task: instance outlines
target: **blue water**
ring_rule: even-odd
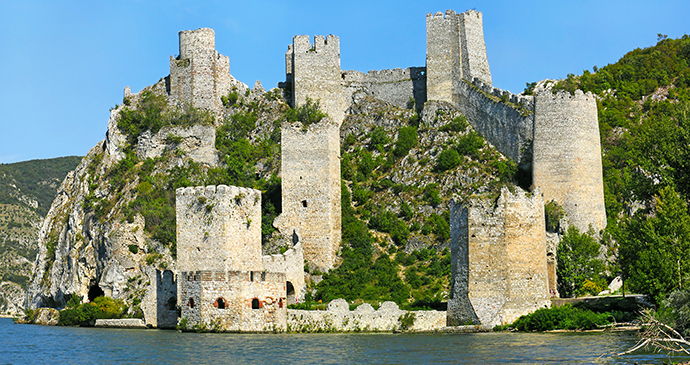
[[[181,333],[176,331],[109,329],[15,325],[10,319],[0,318],[0,363],[15,364],[156,364],[160,363],[173,364],[293,364],[501,364],[573,364],[592,363],[615,364],[657,364],[668,363],[670,359],[665,354],[644,353],[615,358],[608,357],[596,360],[602,354],[627,348],[636,343],[635,335],[628,333],[585,333],[533,334],[499,333],[465,334],[211,334]],[[673,357],[673,361],[690,360],[690,357]]]

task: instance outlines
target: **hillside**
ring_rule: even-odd
[[[19,314],[24,305],[26,287],[38,248],[37,241],[41,223],[57,192],[57,188],[65,175],[75,167],[81,158],[75,156],[44,160],[35,160],[10,164],[0,164],[0,314]]]
[[[622,274],[630,290],[651,295],[658,303],[675,288],[682,288],[687,280],[686,274],[690,268],[690,220],[687,207],[690,202],[690,70],[690,37],[686,35],[679,39],[670,39],[660,34],[656,46],[631,51],[614,64],[588,71],[579,76],[571,75],[557,84],[555,88],[573,91],[577,88],[597,94],[601,139],[608,225],[604,241],[608,245],[612,258],[612,270]]]

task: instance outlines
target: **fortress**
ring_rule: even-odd
[[[517,95],[493,87],[484,41],[482,13],[471,10],[458,14],[451,10],[426,16],[427,50],[425,67],[364,72],[340,70],[340,39],[335,36],[295,37],[286,54],[286,81],[281,84],[293,108],[317,99],[329,118],[304,128],[300,123],[282,125],[282,213],[273,224],[284,234],[293,237],[294,247],[284,255],[261,256],[260,223],[260,191],[225,186],[178,189],[177,198],[179,274],[178,285],[182,316],[194,324],[219,325],[227,331],[260,331],[285,328],[285,305],[298,297],[304,288],[303,257],[310,265],[325,271],[334,266],[341,237],[340,184],[340,127],[357,92],[406,109],[413,101],[419,111],[427,100],[445,101],[462,112],[473,127],[502,153],[517,162],[522,171],[532,177],[532,193],[503,191],[497,203],[476,199],[451,204],[452,281],[448,309],[448,325],[472,323],[490,326],[511,321],[548,303],[549,291],[555,292],[555,268],[552,261],[548,265],[543,203],[553,200],[563,207],[571,223],[582,231],[605,229],[606,223],[596,102],[592,94],[541,91],[535,96]],[[228,92],[235,81],[229,73],[229,59],[214,51],[214,31],[207,29],[180,32],[180,56],[170,58],[169,95],[177,101],[212,110],[221,108],[220,97]]]

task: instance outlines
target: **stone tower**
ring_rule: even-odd
[[[438,12],[434,15],[428,13],[426,19],[427,43],[426,70],[427,74],[427,100],[436,100],[449,102],[455,106],[458,102],[459,83],[462,78],[462,60],[460,52],[460,43],[457,14],[452,10],[447,10],[445,14]]]
[[[451,289],[448,304],[447,325],[459,325],[471,323],[492,327],[500,324],[511,323],[523,315],[550,304],[549,300],[544,211],[542,197],[538,190],[529,195],[520,189],[514,194],[504,187],[498,200],[474,199],[466,204],[458,204],[452,201],[450,211],[451,239]]]
[[[303,246],[304,258],[313,266],[325,272],[334,266],[341,239],[341,188],[339,123],[325,119],[304,129],[301,123],[284,124],[281,129],[281,145],[282,151],[281,168],[282,190],[282,212],[273,224],[283,233],[288,235],[296,233]]]
[[[535,98],[533,164],[533,184],[543,191],[545,201],[554,200],[562,206],[569,217],[570,223],[574,225],[582,232],[587,232],[590,226],[597,232],[606,228],[606,216],[604,199],[600,137],[599,131],[596,100],[591,93],[584,94],[581,90],[576,90],[574,95],[562,91],[554,94],[547,90],[538,94]]]
[[[282,272],[271,272],[264,270],[261,253],[261,191],[252,189],[221,185],[176,189],[176,200],[178,271],[178,302],[181,308],[181,318],[186,320],[189,326],[200,326],[221,331],[240,332],[281,331],[286,329],[287,299],[286,274]]]
[[[471,82],[476,78],[491,86],[491,77],[483,34],[483,22],[482,13],[472,10],[457,15],[453,10],[448,10],[444,13],[438,11],[434,16],[430,13],[426,16],[427,36],[427,56],[426,60],[427,82],[427,100],[435,100],[446,101],[456,106],[460,104],[462,78]]]
[[[179,101],[187,103],[195,107],[213,110],[218,110],[222,105],[220,97],[228,93],[230,89],[231,81],[229,70],[229,58],[218,53],[215,49],[215,32],[209,28],[200,28],[199,30],[179,31],[179,54],[177,58],[170,56],[170,96]]]
[[[303,105],[308,98],[320,102],[321,110],[327,113],[332,121],[341,124],[344,118],[344,112],[347,107],[343,95],[342,81],[340,65],[340,55],[339,38],[333,35],[323,36],[315,36],[313,46],[310,42],[309,36],[302,35],[293,37],[293,44],[286,53],[286,79],[292,82],[291,90],[293,107]]]
[[[458,15],[458,22],[460,34],[463,78],[470,81],[474,80],[475,77],[487,84],[492,85],[491,75],[489,67],[484,39],[483,28],[483,14],[474,10],[469,10]]]

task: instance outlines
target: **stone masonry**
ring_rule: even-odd
[[[305,128],[301,123],[285,124],[281,127],[281,145],[282,213],[273,223],[283,234],[290,235],[296,234],[303,246],[305,261],[325,272],[334,266],[341,238],[341,197],[339,124],[326,118]]]
[[[577,90],[574,95],[564,92],[559,92],[555,95],[549,92],[542,92],[535,97],[533,184],[543,190],[545,201],[555,200],[563,207],[568,216],[570,223],[576,226],[582,232],[586,232],[591,227],[597,232],[606,228],[606,217],[604,200],[601,150],[596,100],[592,94]]]
[[[287,286],[285,272],[269,272],[264,270],[261,252],[261,192],[253,189],[219,185],[193,188],[181,188],[176,191],[178,269],[178,302],[181,308],[181,318],[187,321],[188,326],[200,326],[208,329],[237,332],[283,331],[286,327]]]
[[[220,98],[229,92],[233,79],[229,72],[229,58],[218,53],[215,49],[215,32],[209,28],[201,28],[199,29],[179,32],[179,54],[177,58],[170,56],[170,96],[175,100],[189,104],[199,108],[203,108],[215,111],[219,109],[222,105]]]
[[[514,194],[504,188],[497,202],[485,199],[474,199],[464,204],[451,201],[450,215],[451,233],[451,289],[448,304],[448,325],[479,324],[490,327],[515,321],[518,317],[550,304],[549,300],[544,211],[542,198],[538,188],[531,195],[519,190]]]

